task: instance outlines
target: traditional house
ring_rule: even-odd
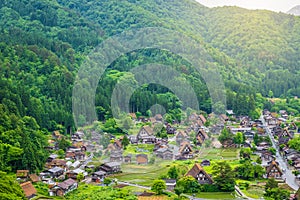
[[[208,160],[204,160],[201,162],[201,166],[210,166],[210,161]]]
[[[121,150],[112,150],[110,153],[110,162],[122,162],[123,160],[123,151]]]
[[[221,121],[225,122],[224,123],[228,121],[229,119],[225,114],[221,114],[220,117]]]
[[[71,178],[76,180],[78,175],[81,174],[85,175],[84,176],[84,178],[89,174],[83,170],[79,168],[76,169],[68,172],[67,173],[68,178]]]
[[[26,181],[29,179],[29,170],[17,170],[16,175],[17,178],[21,180]]]
[[[163,116],[160,114],[156,114],[154,117],[157,122],[162,122],[163,120]]]
[[[272,153],[268,151],[263,151],[265,152],[262,152],[260,157],[262,161],[267,161],[267,162],[275,160],[275,158],[272,154]]]
[[[187,135],[185,131],[180,130],[180,131],[177,132],[176,137],[176,142],[180,144],[182,142],[187,139],[188,136]]]
[[[46,162],[50,163],[51,162],[55,159],[59,157],[58,156],[57,154],[52,154],[47,158]]]
[[[204,142],[204,141],[208,139],[208,136],[204,130],[205,129],[200,129],[197,134],[196,137],[197,144],[196,142],[196,144],[201,146]]]
[[[92,174],[92,181],[98,183],[102,182],[104,179],[106,175],[106,172],[105,172],[101,170],[97,171]]]
[[[171,150],[168,148],[160,148],[158,149],[154,152],[156,156],[165,160],[173,160],[173,154],[172,150]]]
[[[156,137],[152,134],[154,134],[153,129],[149,126],[145,126],[143,127],[142,127],[137,135],[137,141],[140,143],[145,143],[152,144],[156,142]]]
[[[273,159],[273,162],[272,160],[266,168],[266,177],[269,178],[281,179],[283,174],[280,168],[279,169],[279,164],[275,161]]]
[[[76,189],[77,189],[78,185],[77,181],[73,179],[70,178],[66,180],[53,187],[50,191],[50,196],[63,196],[72,191]]]
[[[59,167],[65,169],[66,167],[66,163],[67,161],[59,159],[54,159],[52,162],[48,163],[46,163],[46,167],[49,168]]]
[[[176,157],[176,159],[190,159],[194,157],[193,151],[191,146],[189,142],[185,141],[183,142],[182,142],[179,150],[179,154]]]
[[[176,130],[176,128],[171,126],[171,125],[168,124],[166,127],[166,130],[167,134],[175,134]]]
[[[148,156],[145,154],[137,154],[136,157],[136,163],[139,164],[148,164]]]
[[[199,117],[203,124],[205,124],[207,120],[206,119],[202,114],[200,115],[199,116]]]
[[[109,163],[105,163],[100,166],[100,170],[101,170],[107,173],[107,174],[111,174],[121,172],[121,168],[120,163],[116,162],[107,162]]]
[[[64,169],[59,167],[54,167],[52,168],[51,168],[46,171],[51,178],[58,178],[60,176],[64,174]]]
[[[22,189],[23,190],[26,197],[26,198],[30,199],[34,197],[35,195],[36,197],[37,191],[30,181],[27,182],[25,182],[21,184],[20,185]]]
[[[53,131],[52,136],[53,139],[61,139],[61,135],[60,135],[59,131]]]
[[[192,168],[186,175],[187,176],[191,176],[195,178],[198,182],[200,184],[212,184],[213,182],[213,181],[210,175],[206,173],[204,169],[199,165],[201,164],[196,163]]]
[[[132,159],[132,155],[131,154],[127,154],[129,155],[124,156],[124,162],[127,163],[131,163]]]
[[[167,190],[172,191],[174,191],[176,184],[176,179],[162,179],[164,180],[166,184]]]
[[[35,183],[40,181],[40,177],[35,174],[30,174],[29,176],[32,183]]]
[[[119,141],[118,139],[114,141],[114,143],[108,145],[107,150],[112,150],[110,151],[115,150],[122,150],[123,148],[122,149],[122,144],[120,140]]]

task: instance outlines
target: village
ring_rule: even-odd
[[[283,110],[277,113],[264,110],[260,119],[252,120],[248,116],[237,117],[232,110],[227,110],[225,114],[218,115],[195,112],[189,115],[184,121],[167,123],[161,113],[151,117],[136,116],[135,112],[129,114],[132,121],[132,129],[129,133],[116,135],[108,133],[100,132],[94,127],[83,128],[72,134],[69,138],[58,131],[54,131],[49,139],[49,156],[46,162],[44,170],[38,174],[32,174],[26,169],[16,171],[16,177],[28,199],[39,197],[39,184],[47,185],[47,197],[62,197],[77,189],[81,183],[102,186],[113,185],[123,187],[140,188],[132,191],[138,196],[154,195],[151,191],[151,186],[155,180],[160,179],[164,181],[168,192],[174,193],[178,179],[166,175],[172,166],[177,167],[183,177],[191,176],[201,185],[209,185],[215,183],[212,174],[213,166],[220,161],[226,161],[232,168],[236,168],[240,178],[236,179],[235,192],[230,194],[233,199],[239,196],[246,198],[258,199],[263,197],[263,189],[268,179],[274,178],[277,182],[290,192],[290,199],[297,199],[300,177],[300,153],[289,141],[299,137],[298,119],[293,117]],[[257,172],[258,176],[247,180],[240,172],[243,165],[242,160],[247,160],[254,166],[261,166],[261,172]],[[251,194],[251,189],[261,190],[255,195]],[[201,198],[201,192],[196,196]]]

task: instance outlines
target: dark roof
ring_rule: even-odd
[[[65,190],[67,189],[75,183],[76,183],[78,182],[70,178],[58,184],[57,186]]]
[[[113,167],[120,166],[120,163],[116,162],[110,162],[103,164],[105,165],[112,168]]]
[[[282,176],[282,174],[283,174],[280,168],[279,167],[277,162],[276,161],[272,161],[268,167],[267,166],[266,173],[269,174],[273,168],[274,166]]]
[[[31,197],[37,193],[37,191],[34,187],[30,181],[26,182],[21,184],[20,185],[24,192],[26,197],[29,198],[27,197]]]
[[[212,183],[213,181],[210,175],[206,173],[204,169],[199,165],[201,164],[196,163],[190,171],[187,171],[189,172],[185,175],[187,176],[189,175],[195,178],[196,178],[197,175],[201,172],[205,175],[207,179],[209,179]]]
[[[107,173],[101,170],[98,171],[93,173],[93,174],[98,176],[102,176],[106,174]]]

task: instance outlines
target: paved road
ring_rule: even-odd
[[[276,150],[276,160],[279,164],[280,168],[282,168],[284,172],[283,179],[286,179],[286,182],[292,189],[297,190],[298,190],[299,186],[296,181],[296,177],[295,176],[292,172],[288,167],[286,161],[284,160],[279,152],[279,149],[275,142],[274,138],[263,117],[264,116],[261,116],[261,120],[266,128],[265,128],[267,133],[269,136],[271,140],[273,148],[277,149]]]

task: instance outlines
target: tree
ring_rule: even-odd
[[[126,148],[130,143],[130,142],[127,136],[125,134],[121,142],[121,143],[124,149],[126,149]]]
[[[251,149],[247,147],[248,148],[242,148],[240,151],[240,157],[244,159],[250,159],[252,153]]]
[[[151,190],[155,192],[155,193],[159,195],[160,193],[161,195],[166,188],[166,184],[165,181],[161,180],[154,180],[153,184],[151,188]]]
[[[239,132],[234,136],[234,143],[240,145],[244,143],[244,137],[243,133]]]
[[[178,197],[184,192],[184,188],[182,186],[178,186],[176,185],[174,189],[174,191],[178,196]]]
[[[229,130],[225,127],[221,132],[221,133],[218,139],[220,139],[218,140],[222,143],[225,141],[229,139],[232,139],[233,138],[233,134],[229,131],[231,130]]]
[[[78,182],[81,182],[84,178],[84,174],[83,173],[79,173],[76,178]]]
[[[225,192],[229,192],[234,191],[235,187],[235,182],[234,178],[235,174],[231,167],[226,161],[222,161],[215,164],[212,169],[213,171],[212,173],[214,177],[214,181],[217,186],[218,186],[219,190]]]
[[[168,171],[168,177],[172,179],[177,179],[179,175],[178,172],[178,168],[177,170],[176,166],[172,166]]]
[[[24,194],[21,187],[20,186],[12,177],[1,171],[0,172],[0,199],[7,200],[25,200],[27,199]]]
[[[104,179],[103,183],[107,186],[111,184],[112,183],[112,179],[111,179],[107,177],[105,178]]]
[[[289,147],[298,151],[300,151],[300,138],[298,137],[296,137],[292,139],[288,142]]]
[[[65,151],[70,145],[71,147],[71,142],[65,139],[67,138],[63,137],[59,140],[58,141],[58,145],[59,149],[61,149]]]
[[[270,178],[270,180],[269,178],[265,186],[265,191],[270,190],[268,189],[278,188],[278,183],[274,178]]]
[[[276,153],[276,149],[272,147],[271,146],[268,150],[273,154],[271,155],[275,155]]]
[[[255,133],[253,140],[255,145],[257,146],[259,143],[260,142],[259,138],[258,133]]]
[[[179,179],[176,184],[176,187],[180,187],[184,188],[183,192],[188,193],[193,193],[198,192],[198,191],[200,187],[198,183],[195,178],[189,175],[190,176],[185,176]]]

